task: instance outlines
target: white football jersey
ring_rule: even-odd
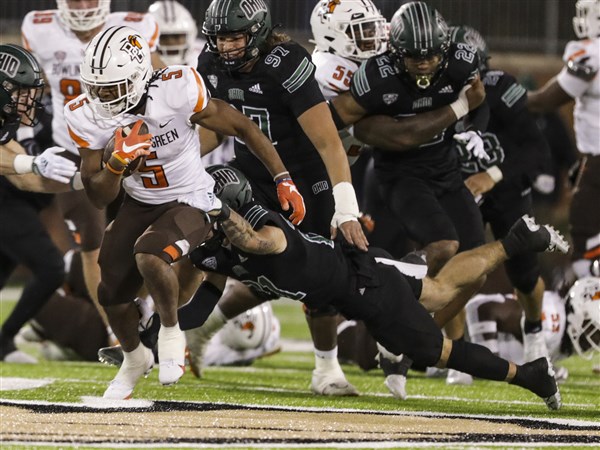
[[[600,74],[596,73],[592,80],[586,80],[568,71],[567,67],[563,67],[557,78],[558,83],[564,91],[576,100],[574,112],[574,125],[578,150],[582,153],[600,155]],[[600,71],[600,36],[593,39],[577,41],[570,41],[565,48],[563,59],[566,64],[570,61],[582,64],[593,70]]]
[[[467,325],[471,341],[489,348],[503,358],[518,364],[524,364],[524,355],[523,344],[511,334],[498,332],[497,349],[490,348],[487,341],[483,340],[481,330],[485,329],[485,332],[491,332],[487,325],[479,319],[478,309],[484,304],[490,302],[502,303],[506,301],[518,301],[513,297],[500,294],[479,294],[471,299],[466,306]],[[564,303],[556,292],[544,291],[542,310],[542,331],[551,360],[556,361],[565,357],[560,352],[561,342],[566,331],[566,313]]]
[[[355,71],[360,67],[356,62],[332,53],[314,50],[312,54],[312,60],[315,65],[315,78],[325,99],[329,100],[344,92],[349,91],[351,78]],[[358,140],[346,129],[339,131],[340,138],[348,157],[349,164],[352,165],[359,157],[364,144]]]
[[[83,42],[59,19],[58,10],[32,11],[25,16],[22,25],[23,46],[33,53],[43,68],[46,78],[51,89],[53,106],[52,136],[55,143],[73,153],[78,154],[68,134],[63,112],[64,105],[71,100],[79,96],[83,92],[80,80],[80,66],[83,61],[88,42]],[[158,25],[152,15],[129,12],[116,12],[108,15],[105,23],[101,31],[113,26],[128,26],[136,30],[147,40],[151,52],[155,52],[159,34]]]
[[[118,127],[130,124],[141,118],[148,125],[149,133],[153,135],[151,153],[142,167],[122,182],[127,193],[136,200],[150,204],[160,204],[173,201],[189,204],[205,211],[213,209],[213,178],[205,171],[200,155],[200,144],[196,128],[188,119],[194,114],[203,110],[210,100],[210,95],[197,71],[190,66],[170,66],[156,74],[151,82],[144,112],[136,115],[126,113],[118,118],[104,119],[95,114],[84,93],[65,105],[64,112],[69,134],[76,146],[98,151],[102,151]]]

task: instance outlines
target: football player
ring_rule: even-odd
[[[206,213],[214,207],[213,180],[204,170],[200,157],[200,144],[193,123],[242,139],[267,167],[276,183],[286,170],[273,146],[254,123],[222,101],[212,99],[199,74],[190,66],[172,66],[153,72],[149,45],[141,35],[128,26],[109,27],[95,36],[86,50],[81,68],[81,79],[85,93],[66,103],[64,111],[69,133],[81,156],[82,179],[91,203],[100,208],[104,207],[118,195],[122,181],[126,195],[116,217],[104,234],[99,257],[102,279],[97,293],[111,325],[125,352],[124,362],[117,375],[104,394],[106,398],[123,399],[130,396],[137,381],[154,364],[151,351],[139,343],[137,308],[133,301],[140,287],[145,284],[162,317],[158,343],[159,363],[159,381],[165,385],[176,383],[184,372],[185,337],[179,327],[176,314],[179,284],[172,265],[203,241],[209,229]],[[280,192],[281,202],[299,208],[293,212],[301,221],[302,201],[292,181],[288,178],[289,191]],[[113,151],[109,159],[103,164],[105,148],[113,135],[115,137]],[[134,160],[138,165],[137,170],[123,180],[124,172]],[[128,124],[130,129],[126,135],[122,127]],[[145,163],[136,161],[138,157],[145,157]]]
[[[243,174],[230,166],[213,166],[208,169],[215,180],[215,192],[223,203],[221,210],[210,213],[217,222],[222,236],[216,235],[209,245],[200,246],[189,254],[193,263],[202,270],[215,271],[238,278],[264,300],[285,296],[302,302],[310,308],[321,306],[324,299],[348,318],[364,320],[369,331],[383,347],[395,354],[406,354],[420,365],[435,365],[452,368],[486,379],[510,382],[526,388],[543,398],[550,409],[559,409],[560,396],[549,361],[545,358],[520,366],[497,357],[484,347],[463,341],[453,341],[444,337],[429,313],[445,308],[466,298],[459,291],[478,285],[478,281],[505,260],[523,251],[568,251],[568,243],[551,227],[538,225],[528,216],[519,219],[504,239],[460,254],[449,261],[436,276],[418,280],[409,274],[413,265],[390,259],[385,251],[372,247],[367,254],[339,241],[332,241],[313,233],[302,233],[280,215],[265,208],[252,199],[252,194]],[[217,245],[225,238],[231,246],[227,248]]]
[[[600,257],[600,208],[594,206],[600,197],[600,81],[598,74],[600,66],[600,0],[579,0],[575,3],[576,15],[573,19],[573,27],[578,40],[568,42],[565,48],[563,58],[565,65],[561,71],[540,89],[528,94],[528,105],[533,112],[544,112],[553,110],[564,104],[575,101],[574,115],[576,144],[581,155],[580,164],[569,212],[570,231],[573,242],[572,267],[578,278],[592,274],[592,262]]]
[[[0,46],[0,153],[1,168],[0,189],[2,216],[0,227],[0,289],[4,287],[17,265],[22,264],[30,270],[32,275],[28,281],[16,305],[4,322],[0,331],[0,361],[11,362],[33,362],[37,360],[16,349],[14,338],[24,324],[34,316],[47,301],[55,289],[61,285],[64,279],[64,270],[62,256],[52,241],[38,215],[42,205],[38,198],[23,190],[46,192],[71,191],[70,181],[74,178],[77,169],[74,163],[60,156],[61,148],[52,146],[37,156],[26,154],[25,149],[16,141],[17,131],[20,125],[31,127],[37,124],[39,117],[35,115],[41,108],[40,100],[44,89],[44,85],[39,64],[29,52],[19,46],[7,44]]]
[[[197,66],[213,96],[225,100],[257,122],[263,132],[272,142],[292,175],[305,199],[308,213],[300,229],[327,235],[340,231],[349,242],[366,251],[368,242],[358,221],[359,209],[351,179],[349,164],[329,111],[314,76],[315,68],[307,51],[283,33],[273,30],[269,8],[263,0],[248,2],[241,0],[213,0],[207,10],[202,30],[208,42],[206,50],[200,55]],[[310,384],[316,393],[328,395],[356,395],[356,389],[348,383],[337,360],[336,353],[335,311],[327,310],[314,312],[314,318],[309,325],[315,346],[316,367]],[[237,139],[235,143],[235,164],[247,173],[256,196],[274,209],[278,208],[277,200],[269,188],[273,180],[243,143]],[[215,314],[224,313],[215,320],[219,324],[261,301],[240,285],[237,290],[231,290],[215,310]],[[198,373],[201,365],[201,337],[194,338],[190,333],[188,337],[193,362]],[[231,297],[231,312],[225,311]],[[291,216],[292,223],[300,224],[295,217]]]
[[[65,155],[71,159],[79,166],[80,160],[77,150],[68,134],[63,111],[64,105],[81,94],[80,66],[85,48],[96,34],[112,26],[129,26],[137,30],[149,42],[155,67],[164,66],[155,50],[159,34],[158,27],[152,15],[128,12],[120,12],[110,13],[110,0],[56,0],[57,10],[30,11],[23,20],[21,31],[24,47],[31,51],[40,63],[51,92],[53,117],[52,124],[52,138],[55,144],[68,150]],[[106,222],[106,212],[92,206],[83,191],[60,194],[57,198],[61,210],[66,219],[70,220],[75,224],[80,236],[85,278],[90,294],[108,327],[107,319],[98,303],[97,288],[101,276],[97,262],[100,245]]]
[[[600,305],[597,301],[600,297],[600,277],[584,277],[577,281],[569,291],[564,301],[557,293],[549,291],[544,292],[542,316],[543,320],[543,329],[542,334],[547,346],[551,360],[555,363],[576,353],[586,359],[600,356]],[[501,357],[521,364],[526,361],[523,345],[523,336],[520,324],[524,315],[524,310],[512,295],[490,294],[488,295],[478,295],[469,301],[466,307],[467,315],[467,324],[471,341],[485,346]],[[565,367],[556,369],[557,380],[564,381],[569,374]]]
[[[453,42],[470,45],[477,50],[480,64],[479,68],[486,92],[486,100],[490,110],[490,117],[486,131],[482,133],[484,147],[489,159],[474,159],[461,143],[457,145],[466,186],[479,201],[484,222],[489,223],[495,238],[502,238],[516,219],[524,214],[532,214],[532,200],[531,191],[538,175],[542,174],[546,163],[550,157],[549,148],[532,115],[527,108],[526,90],[512,75],[500,70],[490,70],[488,62],[489,56],[487,44],[478,31],[469,26],[459,26],[449,29]],[[549,355],[542,332],[542,302],[545,286],[541,276],[536,253],[522,254],[505,262],[506,273],[516,291],[517,297],[524,310],[523,335],[526,362]]]

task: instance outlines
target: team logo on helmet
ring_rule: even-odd
[[[240,4],[240,8],[243,12],[247,19],[250,20],[257,14],[261,12],[268,12],[267,6],[264,0],[242,0]]]
[[[20,66],[20,60],[13,55],[8,53],[0,52],[0,72],[1,72],[7,75],[7,77],[11,78],[15,77],[18,71]]]
[[[129,35],[125,41],[120,49],[129,55],[132,61],[137,61],[140,63],[142,63],[144,59],[143,50],[143,45],[138,41],[139,36],[135,35]]]
[[[332,0],[327,4],[326,9],[327,13],[333,13],[335,9],[341,2],[341,0]]]

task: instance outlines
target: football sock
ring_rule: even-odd
[[[501,381],[505,380],[509,369],[509,362],[495,355],[486,347],[461,340],[453,341],[452,350],[447,362],[446,367],[460,371],[482,379]]]
[[[204,324],[210,315],[216,308],[215,306],[222,295],[222,291],[209,282],[203,281],[190,301],[178,309],[178,319],[182,330],[188,330],[196,328]]]

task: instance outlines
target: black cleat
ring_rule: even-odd
[[[566,254],[569,249],[569,245],[565,238],[556,230],[550,225],[538,225],[533,218],[525,214],[515,222],[502,242],[509,257],[529,251],[534,252],[553,252],[558,251]]]
[[[531,391],[543,399],[549,409],[554,410],[558,410],[562,405],[561,397],[555,377],[555,372],[548,358],[543,357],[518,367],[517,374],[512,382]]]

